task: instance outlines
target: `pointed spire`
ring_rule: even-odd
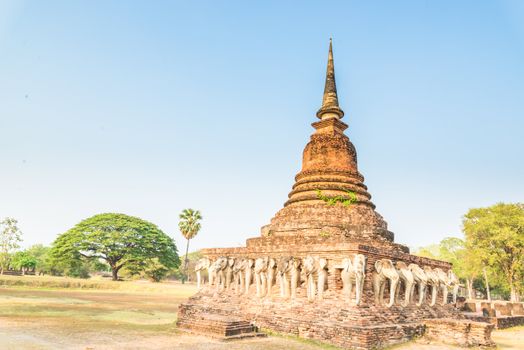
[[[344,112],[340,108],[338,103],[338,99],[336,87],[334,67],[333,53],[332,46],[332,39],[330,38],[329,50],[326,77],[325,87],[323,97],[322,106],[317,113],[317,117],[321,119],[341,118],[344,116]]]

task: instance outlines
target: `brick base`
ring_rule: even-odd
[[[467,318],[473,321],[482,322],[493,324],[496,329],[503,329],[518,326],[524,325],[524,316],[511,316],[489,317],[484,317],[480,315],[476,314],[466,314]]]
[[[196,313],[191,316],[193,317],[184,317],[185,313],[183,311],[177,322],[177,327],[182,330],[206,335],[224,340],[228,340],[259,336],[265,336],[265,334],[258,332],[257,327],[247,321],[237,317],[217,314],[201,313]]]
[[[495,343],[491,339],[491,333],[494,328],[492,324],[481,322],[476,322],[469,320],[443,319],[433,319],[424,321],[426,328],[425,326],[424,338],[431,340],[435,340],[439,342],[467,347],[480,346],[494,347]]]
[[[179,307],[179,326],[188,329],[192,328],[204,332],[215,332],[217,328],[222,335],[224,328],[217,327],[213,317],[207,327],[205,320],[212,315],[224,316],[233,319],[241,319],[259,328],[316,340],[350,349],[367,349],[380,348],[408,341],[424,334],[426,320],[436,318],[461,318],[461,313],[452,305],[436,305],[432,307],[427,305],[402,307],[398,304],[390,308],[367,305],[356,306],[335,297],[338,293],[327,292],[326,300],[317,300],[310,302],[299,293],[296,300],[285,300],[279,297],[277,287],[271,296],[260,299],[253,296],[236,295],[233,291],[216,292],[214,287],[206,287]]]

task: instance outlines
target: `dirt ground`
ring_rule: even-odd
[[[195,291],[194,285],[179,285],[166,288],[165,293],[132,291],[134,292],[87,290],[51,290],[5,287],[0,287],[0,349],[93,349],[170,349],[191,350],[208,349],[212,350],[273,349],[302,349],[306,350],[335,349],[337,348],[289,337],[273,336],[225,343],[205,337],[191,335],[178,331],[174,325],[178,304]],[[524,328],[494,332],[494,338],[500,349],[524,349]],[[436,344],[408,343],[393,348],[397,350],[415,350],[458,349],[458,348]]]

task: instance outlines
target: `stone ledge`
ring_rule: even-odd
[[[456,345],[466,347],[482,346],[489,347],[496,347],[495,343],[491,339],[491,333],[494,328],[494,325],[483,322],[477,322],[469,320],[445,319],[429,319],[424,321],[425,327],[424,338],[428,340],[434,340],[443,343]]]
[[[477,314],[465,314],[467,319],[478,322],[484,322],[488,323],[493,324],[496,329],[503,329],[518,326],[524,325],[524,316],[509,316],[489,317],[485,317],[481,315]]]
[[[194,313],[189,317],[183,313],[177,322],[177,326],[180,330],[192,333],[204,335],[225,341],[254,337],[265,336],[265,334],[258,332],[258,329],[254,325],[247,321],[237,317],[225,315],[205,313]]]

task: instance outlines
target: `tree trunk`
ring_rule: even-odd
[[[473,279],[467,278],[466,278],[467,296],[469,300],[474,299],[473,290]]]
[[[191,240],[187,239],[186,251],[185,256],[184,270],[182,278],[182,283],[184,284],[187,278],[188,259],[188,255],[189,241]]]
[[[510,302],[518,302],[519,300],[518,294],[515,287],[513,283],[512,283],[510,287]]]
[[[489,284],[487,275],[485,267],[483,270],[485,281],[486,286],[487,300],[490,301],[491,301],[491,298]]]
[[[118,281],[118,273],[119,269],[111,267],[112,271],[112,280],[114,281]]]

